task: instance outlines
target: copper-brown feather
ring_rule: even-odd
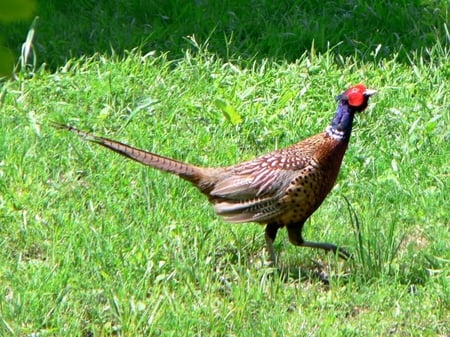
[[[355,107],[348,105],[352,98],[350,91],[359,86],[355,86],[340,96],[338,111],[332,125],[327,130],[288,147],[233,166],[214,168],[204,168],[152,153],[106,138],[93,135],[70,126],[54,123],[54,126],[73,132],[87,139],[143,164],[177,175],[195,185],[213,203],[215,212],[229,222],[254,222],[266,225],[266,238],[271,259],[275,260],[273,245],[277,230],[282,227],[287,227],[290,239],[295,245],[314,247],[337,252],[344,257],[349,257],[346,252],[332,244],[303,241],[301,233],[304,222],[321,204],[334,185],[347,147],[354,113],[361,111],[367,106],[367,99],[375,92],[360,88],[360,93],[364,99],[365,106]],[[351,118],[350,122],[344,118]]]

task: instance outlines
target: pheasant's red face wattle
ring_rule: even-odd
[[[362,105],[365,101],[366,100],[365,93],[367,89],[363,84],[358,84],[348,89],[345,93],[345,94],[348,98],[348,102],[350,106],[358,107]]]

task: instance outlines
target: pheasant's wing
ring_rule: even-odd
[[[274,152],[247,162],[230,167],[225,170],[226,174],[219,179],[212,190],[211,195],[215,197],[240,201],[277,195],[280,191],[284,191],[284,187],[288,185],[298,172],[310,164],[311,160],[311,154],[292,147]]]
[[[226,221],[233,222],[265,222],[278,215],[282,214],[285,210],[283,205],[279,202],[291,183],[298,177],[300,171],[309,165],[310,161],[310,157],[304,153],[294,152],[290,148],[266,155],[249,162],[247,162],[228,168],[229,174],[216,183],[214,187],[210,193],[215,203],[215,210],[217,214],[223,216]],[[284,151],[290,151],[289,155]]]

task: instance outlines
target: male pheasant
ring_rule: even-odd
[[[335,116],[330,125],[323,132],[290,146],[233,166],[213,168],[196,166],[135,148],[122,143],[85,132],[70,126],[54,123],[54,126],[71,131],[92,141],[131,159],[163,171],[175,174],[193,184],[205,195],[214,206],[214,211],[228,222],[236,223],[253,222],[265,225],[265,237],[271,261],[277,263],[273,245],[278,229],[286,226],[290,242],[298,246],[318,248],[337,253],[344,258],[351,256],[345,251],[330,243],[305,241],[302,236],[302,229],[306,220],[322,203],[334,185],[351,135],[354,114],[367,108],[369,98],[377,91],[368,89],[361,83],[351,87],[336,98],[338,105]]]

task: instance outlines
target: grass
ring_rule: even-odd
[[[356,56],[360,59],[370,61],[396,56],[399,62],[408,62],[408,54],[419,52],[427,57],[426,49],[431,49],[438,43],[448,43],[449,10],[447,0],[407,0],[366,2],[357,0],[297,1],[279,1],[275,2],[227,0],[223,1],[141,0],[125,1],[111,0],[58,1],[57,0],[38,1],[39,23],[35,46],[39,65],[43,63],[52,70],[64,65],[68,60],[99,52],[103,54],[122,53],[138,46],[143,50],[155,50],[168,52],[173,60],[182,57],[184,49],[196,50],[185,37],[193,35],[202,43],[208,41],[209,49],[226,61],[238,56],[243,59],[282,59],[294,61],[313,45],[315,50],[323,53],[332,48],[338,56]],[[29,28],[29,21],[3,27],[6,44],[20,55],[20,46]]]
[[[178,57],[159,45],[156,52],[144,47],[112,55],[107,52],[68,58],[67,49],[54,55],[55,69],[38,66],[18,72],[16,80],[2,83],[0,125],[0,284],[0,335],[35,336],[264,336],[271,335],[284,336],[448,336],[449,292],[449,187],[450,121],[448,46],[445,35],[416,50],[404,50],[404,55],[387,53],[384,57],[368,57],[370,49],[344,44],[353,53],[344,50],[308,48],[294,61],[278,57],[275,51],[257,58],[254,52],[262,42],[256,38],[254,46],[232,51],[212,36],[211,45],[201,38],[186,39],[189,48],[178,45]],[[201,165],[229,165],[290,144],[322,130],[332,118],[335,107],[333,97],[350,84],[363,82],[379,91],[366,112],[357,116],[354,133],[335,189],[305,226],[305,237],[342,244],[355,255],[354,261],[344,262],[322,252],[291,246],[283,230],[275,243],[280,262],[280,271],[268,267],[262,227],[253,224],[233,225],[223,223],[195,189],[179,179],[142,166],[49,126],[49,121],[56,120],[156,152]],[[443,26],[432,25],[440,16],[411,30],[411,36],[420,36]],[[236,30],[236,34],[256,33],[255,28]],[[316,274],[327,275],[330,284],[324,284]],[[420,6],[412,4],[410,11],[422,11]],[[109,17],[99,15],[99,26]]]

